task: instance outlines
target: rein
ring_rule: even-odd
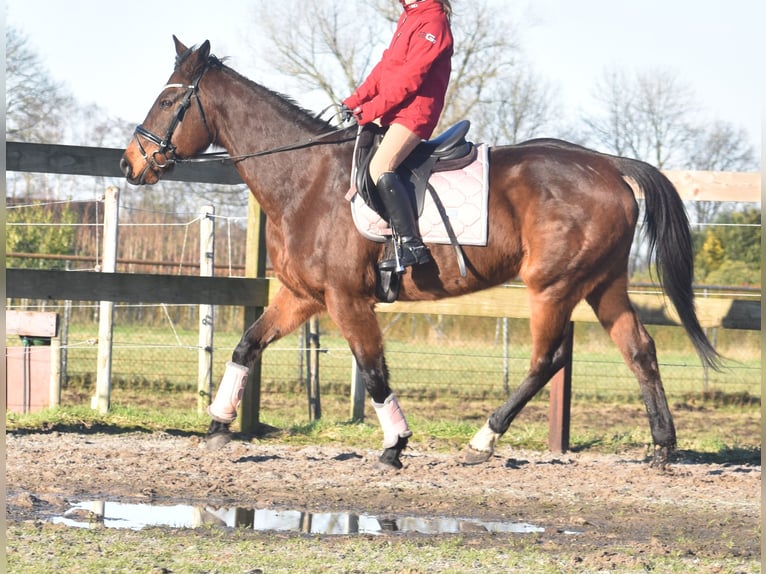
[[[340,127],[303,141],[257,152],[231,156],[226,152],[215,152],[203,154],[190,158],[176,158],[175,162],[180,164],[187,163],[200,163],[218,161],[228,161],[235,163],[246,159],[266,156],[278,153],[303,149],[321,144],[323,140],[333,135],[343,132],[346,128]],[[344,143],[356,140],[356,133],[354,136],[328,143]]]
[[[193,97],[196,101],[198,110],[204,126],[210,138],[211,143],[215,139],[210,131],[203,108],[197,93],[201,78],[210,66],[210,59],[190,85],[180,83],[168,84],[162,89],[185,89],[186,91],[163,136],[159,136],[139,125],[134,129],[134,138],[140,151],[146,162],[146,170],[151,166],[158,170],[173,164],[211,162],[216,161],[228,161],[235,163],[250,158],[260,157],[282,152],[304,149],[321,143],[325,139],[343,131],[347,128],[339,127],[303,141],[257,152],[233,156],[225,152],[216,152],[200,155],[190,158],[179,158],[176,154],[176,148],[171,140],[176,128],[182,121]],[[147,153],[141,141],[141,137],[157,145],[158,149],[151,154]],[[355,136],[346,138],[331,143],[343,143],[355,140]],[[329,106],[316,117],[321,116],[333,106]]]

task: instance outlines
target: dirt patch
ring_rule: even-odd
[[[556,548],[579,549],[582,569],[618,567],[623,560],[635,562],[642,553],[714,557],[739,557],[748,562],[759,555],[760,487],[761,467],[753,464],[708,464],[682,454],[665,472],[649,468],[641,451],[610,455],[583,452],[560,455],[501,447],[488,464],[469,468],[458,464],[458,452],[444,453],[417,446],[405,452],[403,472],[380,472],[372,468],[379,453],[346,445],[314,447],[287,446],[266,441],[234,442],[217,452],[208,452],[199,436],[179,436],[168,433],[83,434],[55,432],[10,432],[7,436],[8,517],[12,520],[37,519],[60,512],[70,500],[102,498],[106,500],[185,501],[258,508],[285,508],[312,511],[354,512],[387,516],[444,516],[530,523],[546,529],[539,537],[539,544],[555,553]],[[486,545],[497,544],[487,535]]]

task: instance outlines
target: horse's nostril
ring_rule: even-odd
[[[125,157],[122,157],[120,161],[120,168],[122,173],[128,178],[131,176],[131,167],[129,162],[127,161]]]

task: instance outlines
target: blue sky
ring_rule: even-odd
[[[766,17],[766,4],[761,0],[648,0],[636,1],[594,0],[517,0],[497,0],[493,3],[509,13],[520,26],[520,42],[535,70],[558,89],[570,115],[592,108],[592,88],[606,67],[618,65],[628,70],[666,69],[676,73],[693,90],[701,108],[702,119],[723,119],[747,130],[754,144],[760,144],[764,93],[763,28]],[[255,54],[246,36],[251,32],[253,2],[273,0],[226,0],[219,4],[194,0],[187,0],[177,5],[144,0],[120,3],[91,0],[6,0],[6,23],[20,27],[55,79],[64,82],[82,104],[94,102],[120,118],[139,124],[170,73],[174,56],[171,34],[191,45],[209,39],[217,56],[230,56],[230,65],[252,79],[286,92],[311,110],[320,106],[257,74],[254,63],[268,54]],[[452,0],[458,19],[460,3],[473,0]],[[283,0],[298,5],[301,0]]]

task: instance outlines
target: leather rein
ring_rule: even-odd
[[[260,157],[282,152],[303,149],[320,144],[325,139],[346,130],[346,127],[339,127],[302,141],[256,152],[234,156],[230,156],[227,152],[214,152],[200,155],[190,158],[179,158],[176,153],[176,147],[172,142],[172,137],[178,125],[182,122],[187,110],[190,106],[193,98],[196,102],[199,113],[211,143],[215,140],[208,124],[198,93],[200,80],[210,66],[206,64],[195,78],[191,84],[174,83],[165,85],[162,91],[166,89],[187,89],[174,114],[168,127],[165,131],[164,136],[160,137],[139,124],[134,131],[134,138],[147,166],[158,170],[166,168],[173,164],[221,161],[230,161],[234,163],[251,158]],[[149,154],[142,145],[141,138],[148,140],[158,146],[157,150]],[[332,143],[343,143],[356,140],[356,133],[352,136]],[[316,117],[320,117],[333,106],[329,106]]]

